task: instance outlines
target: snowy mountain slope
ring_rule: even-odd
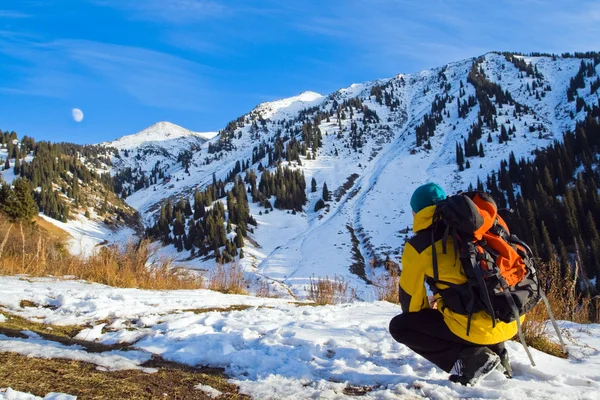
[[[163,121],[155,124],[135,134],[124,136],[111,142],[105,142],[103,145],[116,148],[120,150],[128,150],[148,147],[154,144],[159,147],[170,150],[173,149],[174,143],[183,143],[188,142],[192,144],[197,143],[201,144],[215,136],[217,132],[207,132],[205,133],[193,132],[169,122]]]
[[[151,291],[113,288],[85,282],[48,279],[20,279],[16,277],[0,277],[0,324],[13,314],[45,323],[59,325],[89,324],[76,336],[80,339],[105,344],[121,344],[127,351],[91,353],[82,346],[64,346],[28,332],[26,339],[0,335],[0,350],[16,352],[34,357],[51,357],[82,360],[115,370],[145,368],[144,363],[154,354],[165,359],[194,366],[223,367],[241,392],[258,399],[297,399],[320,398],[349,399],[362,392],[366,399],[412,398],[417,399],[493,398],[514,399],[533,398],[596,399],[600,386],[599,325],[579,325],[567,322],[558,322],[567,334],[570,359],[559,359],[532,349],[538,367],[532,368],[522,347],[518,342],[507,342],[515,377],[509,380],[496,370],[474,388],[449,382],[448,374],[393,340],[387,329],[389,320],[400,312],[400,307],[386,302],[361,302],[320,307],[302,307],[284,300],[222,294],[205,290],[183,291]],[[239,311],[226,310],[233,305],[248,305],[247,309]],[[24,300],[35,303],[38,307],[20,307]],[[193,312],[204,308],[224,311]]]
[[[483,181],[513,151],[517,158],[530,157],[533,150],[544,147],[561,138],[565,129],[571,129],[584,114],[566,94],[572,80],[578,73],[582,59],[553,57],[512,57],[491,52],[483,57],[465,60],[423,72],[350,86],[325,97],[310,93],[272,103],[263,103],[251,112],[233,121],[217,136],[192,153],[188,172],[181,166],[170,168],[168,181],[156,182],[127,196],[128,203],[139,210],[147,224],[153,224],[160,200],[190,194],[194,188],[209,185],[214,177],[224,180],[237,162],[253,160],[252,169],[268,166],[266,158],[254,160],[255,149],[262,144],[272,145],[280,138],[301,137],[302,127],[309,122],[316,122],[323,138],[322,147],[311,149],[317,159],[301,156],[301,163],[284,161],[282,165],[302,169],[309,188],[311,179],[316,179],[319,189],[316,193],[308,192],[308,202],[302,213],[291,215],[279,210],[260,216],[258,204],[252,205],[252,212],[259,225],[252,237],[256,243],[246,243],[245,253],[249,256],[240,261],[248,273],[292,288],[293,293],[302,295],[312,276],[338,275],[347,278],[361,299],[374,299],[373,288],[365,283],[382,272],[369,266],[381,265],[387,256],[396,262],[413,219],[408,206],[411,193],[420,184],[432,180],[440,183],[449,193],[465,189],[479,179]],[[470,167],[461,172],[456,163],[456,144],[465,145],[474,126],[479,127],[482,136],[475,141],[484,157],[477,154],[467,156]],[[599,75],[595,66],[596,77],[584,77],[586,88],[578,89],[578,96],[587,104],[596,104],[599,93],[591,93],[591,81]],[[323,211],[312,211],[320,198],[323,182],[327,184],[334,198]],[[196,268],[210,268],[214,262],[195,260],[185,262]],[[416,139],[415,131],[429,129],[425,139]],[[536,72],[529,75],[516,60],[520,60]],[[178,258],[186,259],[190,252],[183,251]],[[151,162],[166,160],[157,155]],[[504,130],[509,132],[503,140],[500,133]],[[169,150],[171,158],[178,149]]]
[[[273,120],[282,119],[286,117],[294,117],[299,112],[310,107],[317,106],[322,103],[324,96],[316,92],[306,91],[297,96],[270,102],[261,103],[252,111],[264,119],[269,119]]]

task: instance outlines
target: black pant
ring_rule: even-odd
[[[396,341],[405,345],[415,352],[447,372],[451,371],[462,350],[467,347],[483,347],[467,341],[453,334],[444,322],[442,313],[434,309],[424,309],[418,312],[409,312],[398,315],[390,321],[389,330],[391,334]],[[498,355],[504,350],[504,342],[493,345],[485,345]]]

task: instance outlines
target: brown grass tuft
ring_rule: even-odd
[[[310,278],[310,285],[307,289],[308,293],[308,299],[319,305],[337,304],[347,302],[351,300],[355,297],[354,290],[350,289],[348,284],[343,277],[335,275],[332,281],[327,275],[325,278]]]
[[[391,271],[389,274],[384,274],[376,277],[373,281],[373,285],[375,286],[377,295],[379,301],[386,301],[391,303],[398,304],[399,302],[399,276]]]
[[[208,288],[217,291],[228,294],[247,294],[246,289],[248,283],[244,278],[244,273],[236,262],[229,264],[224,264],[220,263],[210,271],[208,281]]]

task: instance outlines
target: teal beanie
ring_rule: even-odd
[[[411,206],[412,210],[416,213],[427,207],[435,204],[440,201],[444,200],[448,197],[445,192],[438,184],[432,183],[427,183],[417,188],[413,194],[410,201]]]

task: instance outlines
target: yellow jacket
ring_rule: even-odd
[[[430,206],[422,210],[415,215],[413,229],[415,234],[405,246],[402,258],[402,272],[400,278],[400,300],[403,312],[415,312],[429,307],[425,284],[425,280],[429,277],[433,277],[433,266],[431,242],[431,228],[435,206]],[[468,316],[455,313],[445,307],[442,298],[437,294],[438,301],[437,308],[443,314],[445,323],[454,334],[472,343],[486,345],[499,343],[512,338],[517,332],[517,326],[516,321],[509,323],[497,322],[494,328],[491,317],[483,310],[473,314],[471,321],[469,336],[467,336],[467,322]],[[467,279],[457,258],[451,240],[447,244],[446,255],[442,251],[442,239],[436,237],[436,249],[438,264],[439,280],[457,284],[465,283]],[[438,289],[444,289],[448,287],[436,282]]]

